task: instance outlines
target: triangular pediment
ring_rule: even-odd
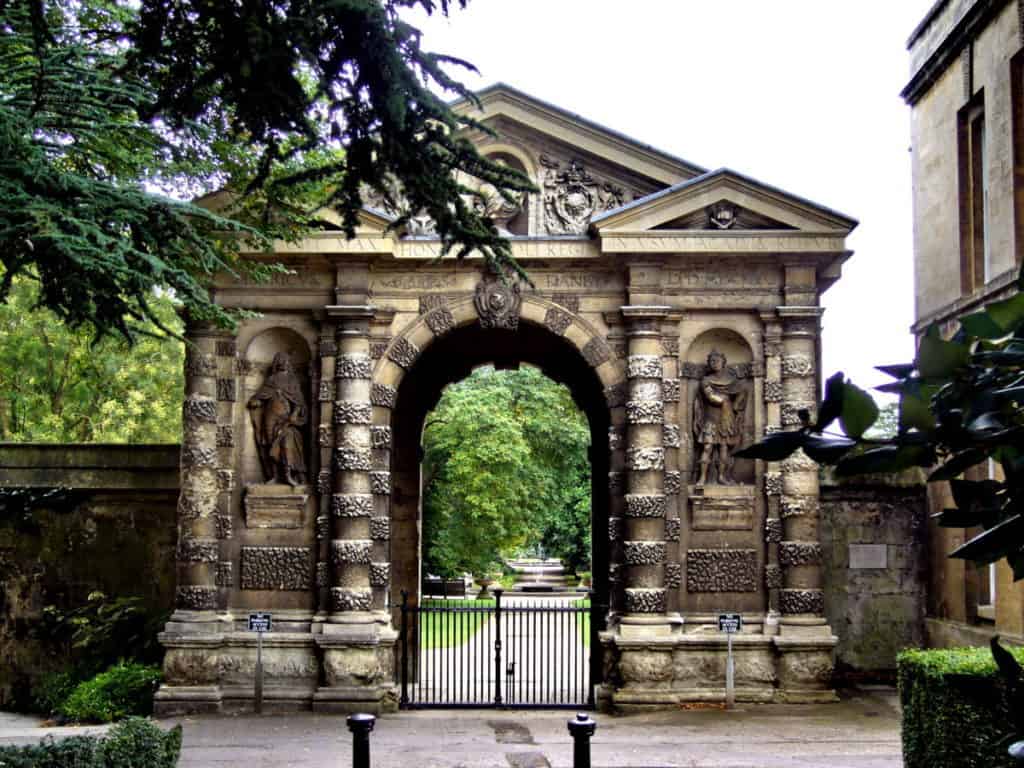
[[[754,230],[848,233],[857,225],[856,220],[813,202],[762,183],[727,169],[719,169],[680,183],[594,217],[590,224],[603,235],[619,232],[672,231],[696,230],[712,232]]]

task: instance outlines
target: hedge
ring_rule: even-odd
[[[132,662],[122,662],[77,685],[58,707],[58,712],[69,721],[109,723],[133,715],[148,715],[152,713],[153,697],[162,678],[161,667],[144,665]]]
[[[897,659],[899,693],[902,707],[902,736],[904,768],[1015,768],[1018,764],[1009,758],[1007,751],[1011,736],[1008,706],[1002,691],[996,665],[989,647],[941,650],[906,650]],[[1024,663],[1024,648],[1010,649],[1019,662]]]
[[[131,718],[116,725],[104,736],[76,736],[58,740],[48,737],[37,745],[0,747],[0,768],[173,768],[177,765],[181,749],[182,735],[181,725],[165,732],[148,720],[141,718]]]

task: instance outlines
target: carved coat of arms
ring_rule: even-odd
[[[522,299],[518,283],[505,283],[494,275],[489,274],[485,276],[477,286],[475,291],[474,302],[483,328],[492,328],[510,330],[517,330]]]
[[[581,234],[585,232],[593,215],[621,206],[624,201],[624,190],[606,182],[598,182],[586,171],[580,159],[572,159],[565,169],[561,169],[560,164],[546,155],[540,155],[540,163],[545,168],[542,179],[545,223],[549,234]]]

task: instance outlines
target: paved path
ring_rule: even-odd
[[[616,717],[597,713],[598,729],[591,745],[594,768],[898,768],[903,764],[900,756],[898,704],[893,690],[863,691],[836,704],[815,706],[748,705],[730,713],[715,709],[664,712]],[[569,711],[471,711],[405,712],[380,718],[372,735],[371,755],[373,768],[568,768],[572,762],[572,745],[565,726]],[[342,717],[303,714],[288,716],[193,717],[163,720],[161,724],[183,723],[186,742],[179,768],[349,768],[352,744]],[[5,730],[0,718],[0,742],[25,741],[59,729]]]

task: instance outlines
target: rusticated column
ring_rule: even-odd
[[[824,624],[824,607],[821,561],[822,553],[819,537],[819,489],[817,464],[800,451],[781,462],[782,494],[780,508],[782,523],[782,539],[778,546],[778,557],[783,573],[783,587],[778,594],[783,623]],[[807,409],[814,418],[817,389],[817,354],[820,308],[802,307],[780,307],[778,311],[783,321],[781,371],[782,381],[781,424],[784,429],[791,429],[800,425],[799,411]]]
[[[371,423],[372,419],[371,386],[372,365],[369,350],[369,328],[374,309],[368,306],[334,306],[328,308],[328,315],[336,321],[335,397],[333,418],[335,432],[334,487],[330,505],[331,514],[329,623],[369,623],[373,621],[373,591],[371,587],[371,563],[374,559],[371,529],[374,501],[371,485]]]
[[[217,423],[218,419],[216,342],[221,333],[212,328],[189,324],[187,331],[185,400],[183,406],[183,435],[181,453],[181,488],[178,505],[178,543],[176,557],[177,580],[174,622],[208,622],[214,620],[213,613],[218,607],[217,569],[219,552],[215,517],[219,490],[218,477]]]
[[[782,489],[782,477],[777,463],[769,463],[763,478],[766,509],[764,537],[766,546],[765,569],[765,586],[767,597],[768,618],[765,625],[765,633],[778,632],[779,592],[783,584],[782,570],[779,561],[779,545],[782,540],[783,528],[780,512]],[[765,406],[764,435],[780,430],[780,408],[783,397],[782,370],[782,353],[783,349],[781,324],[775,316],[764,316],[764,351],[765,375],[763,394]]]
[[[317,442],[320,459],[316,481],[318,495],[316,569],[317,613],[322,619],[331,611],[331,542],[334,528],[331,523],[333,480],[334,427],[333,422],[336,385],[335,378],[335,364],[337,353],[334,324],[322,328],[318,342],[319,370],[320,376],[317,387],[319,422],[317,429]]]
[[[628,390],[626,404],[626,458],[627,482],[624,508],[623,563],[625,574],[625,612],[622,625],[663,623],[667,608],[665,581],[666,546],[665,535],[666,498],[664,491],[665,453],[663,442],[664,413],[661,323],[670,309],[660,306],[628,306],[622,308],[628,344],[627,371]],[[650,622],[656,616],[659,622]]]

